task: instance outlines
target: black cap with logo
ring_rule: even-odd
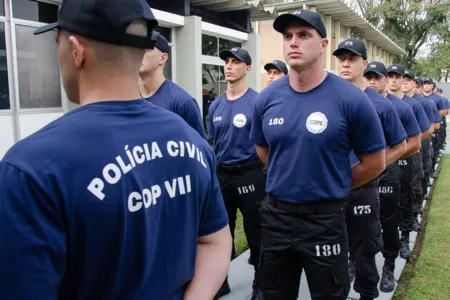
[[[151,39],[152,31],[158,24],[146,0],[121,1],[101,0],[63,0],[58,15],[58,21],[54,23],[46,25],[38,29],[34,33],[35,35],[61,28],[73,33],[98,41],[113,44],[139,48],[153,49],[155,42]],[[147,37],[130,34],[126,32],[127,28],[133,21],[142,20],[146,22],[148,27],[148,32]]]
[[[159,33],[160,32],[153,31],[152,38],[155,42],[155,47],[161,51],[163,53],[169,53],[170,46],[166,38]]]
[[[365,59],[367,59],[367,50],[365,45],[364,42],[358,39],[354,38],[348,38],[340,43],[337,48],[333,53],[334,56],[338,56],[342,54],[343,52],[348,51],[349,51],[363,57]]]
[[[424,85],[426,83],[430,83],[434,85],[434,82],[432,78],[424,78],[423,81]]]
[[[268,71],[270,70],[268,69],[274,68],[282,72],[286,75],[288,74],[288,70],[286,65],[283,61],[277,60],[275,60],[270,63],[267,63],[264,67],[265,70]]]
[[[252,61],[251,57],[246,49],[237,47],[233,47],[235,48],[224,50],[219,54],[219,57],[223,60],[225,60],[230,57],[234,57],[241,61],[245,62],[247,65],[251,65]]]
[[[369,73],[371,72],[375,73],[380,76],[386,76],[387,74],[387,70],[385,66],[382,62],[374,61],[368,64],[365,70],[363,75],[365,76]]]
[[[423,86],[423,82],[424,83],[422,78],[416,76],[415,78],[414,76],[414,81],[417,83],[421,86]]]
[[[285,31],[286,27],[295,22],[304,23],[316,29],[322,38],[326,38],[327,35],[325,26],[321,18],[319,13],[306,10],[302,9],[298,9],[292,14],[288,13],[279,15],[275,20],[273,24],[273,28],[277,31],[281,33]]]
[[[394,73],[398,74],[402,76],[405,76],[405,70],[403,66],[399,64],[393,64],[387,68],[387,73]]]
[[[408,77],[414,80],[414,75],[413,71],[405,69],[404,74],[405,77]]]

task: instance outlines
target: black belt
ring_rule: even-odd
[[[345,204],[345,199],[340,199],[320,200],[309,203],[296,203],[288,202],[278,199],[273,195],[269,193],[269,197],[274,200],[275,206],[279,207],[291,212],[302,214],[326,214],[339,212],[344,210]]]
[[[217,171],[223,171],[231,173],[240,173],[251,170],[258,169],[262,169],[262,165],[261,161],[258,159],[256,160],[249,160],[238,164],[232,165],[219,164],[217,167]]]

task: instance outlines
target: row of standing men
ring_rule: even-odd
[[[160,34],[151,32],[157,23],[146,1],[108,1],[108,14],[102,13],[103,1],[84,0],[82,5],[76,0],[64,0],[56,23],[37,29],[35,35],[58,28],[58,54],[65,89],[70,101],[82,106],[13,146],[0,163],[0,290],[5,299],[190,299],[200,300],[220,297],[231,292],[225,277],[229,265],[237,211],[241,210],[255,274],[251,299],[297,299],[301,272],[305,270],[312,299],[346,299],[350,290],[349,257],[356,270],[355,289],[365,299],[377,298],[379,277],[374,268],[374,255],[381,250],[386,258],[380,286],[384,291],[393,290],[393,263],[399,253],[404,258],[411,254],[407,243],[410,231],[419,229],[415,218],[446,135],[440,127],[449,103],[432,91],[433,80],[417,78],[399,64],[386,67],[380,62],[368,63],[365,45],[357,39],[344,40],[334,53],[339,66],[339,77],[322,69],[322,56],[328,46],[327,32],[319,14],[304,9],[279,16],[274,23],[274,29],[282,34],[285,60],[290,67],[289,74],[274,81],[259,94],[246,86],[245,77],[251,70],[251,57],[245,49],[233,48],[219,54],[225,62],[226,92],[218,97],[209,108],[207,137],[196,101],[177,85],[164,78],[162,70],[168,58],[168,43]],[[265,66],[269,73],[288,73],[283,62],[275,61]],[[214,154],[206,142],[206,138],[212,141]],[[134,80],[140,78],[138,91]],[[116,24],[107,28],[100,24]]]

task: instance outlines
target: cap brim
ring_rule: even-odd
[[[46,32],[51,31],[55,29],[59,28],[59,23],[57,22],[49,24],[48,24],[39,28],[33,32],[34,35],[38,35]]]
[[[402,76],[405,76],[405,74],[397,71],[388,71],[387,74],[394,73],[398,74]]]
[[[229,50],[223,50],[219,55],[220,58],[225,61],[228,57],[234,57],[243,62],[245,62],[244,60],[235,53]]]
[[[367,59],[363,56],[364,55],[358,52],[353,49],[345,48],[338,48],[340,49],[336,49],[333,53],[334,56],[338,56],[340,52],[341,53],[346,51],[351,52],[364,58],[365,59]]]
[[[404,74],[405,77],[408,77],[414,81],[416,81],[413,79],[415,78],[407,74]]]
[[[270,70],[268,69],[274,68],[282,72],[283,72],[280,68],[275,65],[271,63],[267,63],[264,67],[265,70],[268,71]]]
[[[287,14],[282,14],[276,18],[273,24],[273,28],[277,31],[281,33],[283,33],[288,25],[289,25],[294,22],[300,22],[312,27],[316,29],[317,28],[310,23],[302,18],[301,15]]]
[[[365,76],[370,73],[374,73],[380,76],[386,76],[386,74],[384,74],[378,71],[374,70],[367,70],[369,71],[364,71],[363,76]]]

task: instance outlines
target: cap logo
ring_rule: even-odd
[[[374,64],[370,65],[370,68],[376,68],[376,66],[377,65]]]
[[[395,66],[392,67],[393,70],[397,70],[397,67]]]
[[[238,50],[238,48],[232,48],[231,51],[233,52],[237,52]]]
[[[300,10],[295,11],[293,14],[295,15],[299,15],[303,12]]]
[[[273,61],[272,64],[277,65],[278,62],[277,61]]]
[[[344,44],[344,45],[349,46],[353,46],[353,42],[351,41],[346,41]]]

